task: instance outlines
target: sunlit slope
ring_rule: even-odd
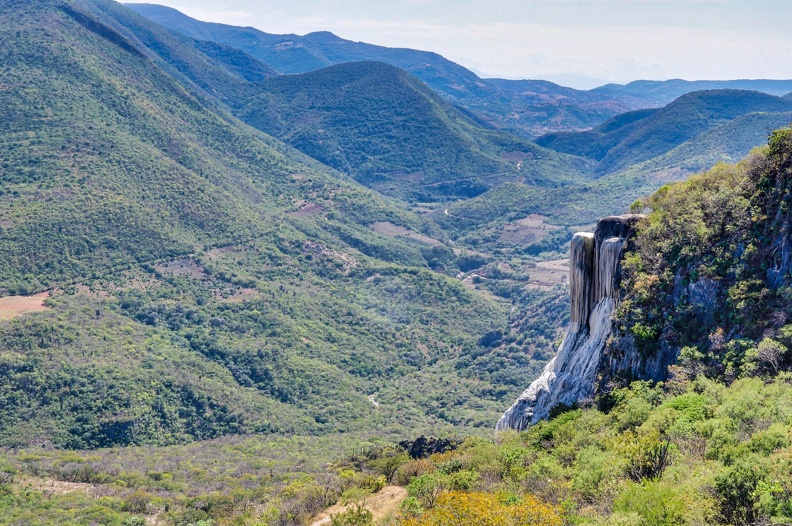
[[[48,310],[0,323],[0,444],[83,448],[136,444],[168,444],[242,433],[323,433],[364,430],[395,434],[411,430],[487,428],[498,413],[500,395],[517,388],[506,381],[494,385],[467,374],[459,359],[478,353],[480,336],[507,322],[507,302],[465,289],[459,282],[427,268],[439,250],[450,266],[456,257],[439,228],[235,118],[211,92],[221,84],[243,86],[247,81],[228,64],[187,41],[157,39],[157,28],[116,4],[98,0],[61,4],[54,2],[14,2],[0,23],[5,45],[0,50],[0,114],[0,192],[0,289],[4,295],[51,289]],[[201,75],[203,64],[218,73],[214,79]],[[525,364],[531,375],[537,364]]]
[[[377,62],[354,62],[342,64],[306,74],[275,77],[257,84],[262,93],[250,97],[237,112],[241,119],[277,137],[330,166],[350,174],[360,182],[391,194],[432,199],[454,196],[471,197],[504,180],[516,180],[539,186],[561,186],[585,180],[585,164],[582,160],[550,151],[508,134],[484,128],[458,109],[444,101],[413,76],[395,67]]]

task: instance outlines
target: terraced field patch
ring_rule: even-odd
[[[44,301],[50,296],[49,292],[45,292],[32,296],[12,296],[0,298],[0,320],[9,320],[27,314],[47,310]]]

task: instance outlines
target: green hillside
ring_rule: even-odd
[[[597,171],[601,174],[612,173],[663,154],[709,130],[744,114],[758,112],[782,112],[791,110],[789,102],[778,97],[757,92],[733,90],[714,90],[688,93],[656,112],[633,112],[616,118],[590,131],[577,134],[556,134],[538,138],[536,143],[560,152],[583,156],[598,161]]]
[[[465,242],[492,249],[505,248],[487,240],[507,224],[533,214],[545,215],[551,224],[565,227],[591,225],[604,215],[621,213],[636,199],[651,193],[667,183],[682,180],[694,173],[703,171],[719,162],[734,162],[746,156],[752,149],[765,143],[771,131],[791,123],[790,104],[785,99],[754,92],[721,90],[691,93],[661,109],[639,110],[622,114],[587,132],[549,134],[537,139],[537,143],[548,148],[589,159],[600,178],[572,187],[561,189],[531,187],[517,182],[507,182],[473,198],[451,204],[443,214],[437,214],[436,219],[448,232],[455,232]],[[569,237],[560,236],[547,239],[560,245]]]
[[[444,233],[429,221],[408,212],[233,117],[211,93],[223,85],[246,85],[223,52],[158,33],[163,30],[112,2],[86,0],[69,3],[19,1],[0,23],[3,38],[16,44],[0,49],[3,74],[0,96],[0,162],[3,166],[0,208],[0,286],[5,296],[51,290],[48,311],[0,323],[0,445],[49,445],[59,448],[89,448],[137,444],[172,444],[233,434],[372,432],[391,435],[449,428],[465,433],[488,428],[499,412],[501,398],[515,395],[521,377],[534,374],[544,357],[501,356],[509,375],[489,377],[472,362],[498,350],[479,343],[484,335],[507,326],[510,303],[502,297],[468,288],[428,266],[453,274],[480,265],[444,244]]]
[[[309,73],[271,78],[256,85],[262,91],[241,104],[237,114],[242,120],[282,140],[324,163],[350,175],[360,182],[384,193],[422,200],[443,200],[449,197],[471,197],[502,181],[516,179],[535,186],[560,186],[582,181],[585,167],[583,162],[539,147],[528,141],[503,133],[485,129],[436,95],[414,77],[395,67],[376,62],[352,62]]]
[[[412,75],[387,64],[357,62],[281,77],[251,54],[208,37],[177,35],[110,0],[12,0],[0,19],[0,326],[0,525],[300,526],[337,501],[355,501],[391,483],[407,498],[390,524],[430,525],[434,513],[486,503],[458,524],[481,524],[483,512],[541,524],[785,524],[791,514],[788,345],[792,345],[788,206],[792,135],[787,128],[739,166],[722,165],[681,185],[666,182],[717,158],[733,158],[792,113],[788,100],[746,92],[693,93],[668,108],[623,114],[582,137],[555,137],[579,156],[557,153],[491,129],[434,95]],[[668,383],[617,386],[585,408],[559,408],[558,417],[523,434],[491,438],[494,421],[552,355],[569,315],[564,259],[571,230],[628,205],[663,184],[663,190],[633,205],[649,215],[623,268],[626,287],[618,313],[619,332],[651,357],[664,337],[684,349]],[[391,443],[425,434],[442,436],[453,451],[414,460]],[[715,282],[709,315],[676,293],[703,279]],[[588,176],[599,162],[609,172],[596,180]],[[520,84],[515,91],[556,88]]]
[[[642,109],[628,112],[618,115],[589,130],[576,133],[561,133],[547,134],[537,138],[535,142],[540,145],[554,150],[591,159],[597,161],[601,161],[611,149],[615,148],[620,142],[625,140],[638,129],[646,124],[646,119],[656,113],[658,109]]]
[[[736,163],[746,156],[752,148],[763,144],[773,130],[788,126],[792,121],[792,112],[782,112],[778,113],[747,113],[707,131],[660,156],[638,164],[628,169],[629,173],[665,173],[667,178],[682,178],[688,174],[703,171],[719,162]]]

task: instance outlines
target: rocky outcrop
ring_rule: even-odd
[[[399,442],[399,446],[407,452],[411,458],[416,459],[427,458],[431,455],[456,450],[462,441],[448,438],[438,438],[422,436],[414,441],[407,440]]]
[[[549,416],[551,410],[557,406],[573,406],[583,399],[592,399],[603,364],[606,346],[613,331],[611,317],[619,298],[620,264],[626,243],[635,229],[635,224],[644,216],[638,215],[626,215],[603,218],[599,221],[594,233],[577,233],[572,239],[570,251],[570,284],[571,308],[570,323],[556,356],[547,364],[540,377],[534,381],[497,423],[496,429],[514,429],[521,430]]]

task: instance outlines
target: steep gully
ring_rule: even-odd
[[[513,429],[522,430],[549,416],[551,409],[561,405],[571,406],[594,396],[599,377],[612,375],[614,368],[636,369],[631,359],[622,359],[617,363],[608,355],[607,346],[613,331],[611,318],[619,298],[620,264],[626,243],[635,230],[635,224],[644,217],[640,215],[625,215],[602,218],[598,223],[594,233],[576,233],[571,241],[570,258],[570,282],[571,308],[570,323],[556,356],[547,364],[542,373],[504,414],[495,426],[497,430]],[[643,365],[644,372],[657,369]]]

